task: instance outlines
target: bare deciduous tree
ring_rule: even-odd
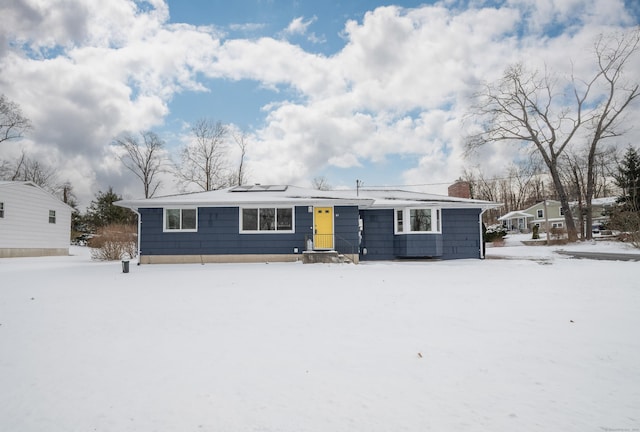
[[[176,165],[176,175],[181,182],[186,185],[193,184],[205,191],[215,190],[227,185],[228,174],[226,157],[227,151],[225,140],[228,131],[226,126],[221,123],[208,119],[199,119],[192,128],[193,141],[182,148],[179,161]]]
[[[237,170],[233,177],[233,183],[238,186],[244,185],[247,181],[247,176],[245,166],[244,164],[248,145],[248,142],[246,133],[242,131],[234,131],[231,135],[238,146],[240,150],[240,158]]]
[[[594,153],[601,141],[606,138],[620,135],[619,120],[621,113],[638,95],[638,84],[626,84],[622,77],[623,67],[637,50],[640,29],[620,36],[601,37],[596,44],[594,50],[597,63],[596,71],[591,79],[584,81],[572,76],[565,86],[558,82],[558,78],[546,70],[542,73],[529,71],[521,64],[509,66],[501,79],[494,83],[487,83],[477,94],[469,116],[479,120],[482,131],[467,138],[467,149],[473,149],[488,143],[515,142],[531,145],[533,151],[541,157],[548,170],[563,210],[569,241],[577,241],[577,232],[566,188],[560,170],[560,158],[572,142],[587,135]],[[606,88],[603,98],[602,85]],[[593,162],[590,154],[589,165]],[[568,94],[562,94],[568,88]]]
[[[163,158],[162,151],[164,147],[164,142],[160,139],[158,135],[151,131],[139,132],[143,141],[139,141],[135,136],[128,134],[114,140],[114,144],[123,148],[127,152],[119,158],[126,168],[135,174],[143,183],[145,198],[149,198],[154,195],[161,183],[156,177],[162,170]]]
[[[318,176],[320,177],[315,177],[312,181],[313,188],[319,190],[324,190],[322,191],[330,190],[333,188],[332,187],[329,183],[327,178],[324,176]]]
[[[463,179],[471,184],[472,198],[504,203],[501,210],[496,209],[486,212],[486,221],[492,223],[499,215],[524,208],[534,204],[537,200],[541,181],[540,167],[534,160],[530,160],[526,163],[513,164],[508,167],[506,171],[494,177],[487,177],[480,167],[464,169]]]
[[[8,140],[20,138],[32,127],[30,122],[27,118],[23,116],[22,112],[19,106],[15,103],[6,98],[5,94],[0,94],[0,143]]]
[[[574,216],[579,218],[580,233],[581,238],[592,239],[591,224],[592,216],[591,199],[587,199],[590,193],[587,189],[588,177],[592,176],[592,185],[591,198],[595,198],[608,196],[612,192],[611,175],[615,168],[615,148],[607,147],[595,153],[591,166],[591,171],[589,167],[588,156],[584,151],[569,151],[563,156],[560,164],[564,182],[567,187],[569,196],[577,202],[577,212]]]
[[[598,63],[598,74],[587,86],[587,92],[597,83],[602,83],[606,89],[605,96],[601,102],[594,108],[586,120],[590,136],[588,147],[586,192],[585,196],[586,206],[587,239],[592,239],[592,232],[590,228],[592,224],[592,199],[596,191],[597,183],[597,167],[596,162],[599,154],[598,149],[601,142],[605,139],[618,136],[622,134],[621,116],[625,109],[640,95],[638,81],[632,82],[626,82],[624,72],[625,67],[630,58],[638,51],[640,42],[640,28],[632,32],[613,35],[608,37],[600,37],[595,46],[595,51]]]
[[[23,150],[20,156],[16,158],[13,162],[5,160],[0,168],[0,178],[11,181],[30,181],[51,192],[56,193],[60,187],[58,180],[57,174],[55,169],[35,159],[30,158]]]

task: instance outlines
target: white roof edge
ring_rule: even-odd
[[[268,205],[278,206],[283,205],[355,205],[361,208],[368,208],[376,201],[372,199],[360,199],[356,200],[346,199],[316,198],[317,199],[297,198],[284,198],[277,200],[232,201],[213,201],[207,202],[194,200],[189,202],[188,200],[182,201],[160,200],[150,202],[147,200],[120,200],[113,203],[115,205],[132,209],[147,208],[186,207],[226,207]]]
[[[234,191],[230,188],[213,191],[192,193],[145,199],[121,200],[113,204],[133,209],[146,208],[164,208],[171,206],[224,207],[264,205],[355,205],[362,209],[371,208],[384,208],[434,206],[445,208],[480,208],[484,210],[501,207],[502,203],[453,197],[417,192],[394,190],[337,190],[325,191],[288,186],[285,188],[273,189],[263,186],[258,190]]]

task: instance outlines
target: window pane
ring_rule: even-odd
[[[261,208],[259,214],[260,212],[260,225],[259,230],[275,230],[275,208]]]
[[[242,230],[247,231],[254,231],[258,229],[258,209],[242,209]]]
[[[398,210],[396,211],[397,219],[397,224],[396,231],[399,232],[403,232],[403,210]]]
[[[292,230],[292,208],[277,208],[277,230]]]
[[[417,231],[422,232],[427,231],[431,231],[431,209],[410,209],[410,221],[411,231]]]
[[[166,209],[166,230],[173,230],[180,229],[180,209]]]
[[[182,229],[196,229],[196,223],[197,213],[196,209],[183,209],[182,212]]]

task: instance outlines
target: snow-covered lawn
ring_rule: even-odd
[[[636,431],[640,429],[640,263],[576,260],[553,254],[548,247],[521,247],[509,242],[506,248],[489,248],[488,255],[519,256],[546,256],[546,261],[500,259],[429,262],[386,262],[355,265],[249,264],[169,265],[132,266],[130,274],[121,273],[120,263],[91,262],[86,249],[72,248],[75,257],[0,259],[0,430],[9,432],[172,431],[368,431]]]

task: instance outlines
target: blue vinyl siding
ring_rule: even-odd
[[[480,235],[478,217],[481,209],[442,209],[442,234],[394,234],[394,213],[393,209],[367,210],[358,211],[357,206],[335,206],[334,212],[335,249],[344,254],[358,253],[359,247],[367,249],[367,255],[360,254],[360,260],[390,260],[398,258],[431,257],[446,259],[480,258]],[[235,207],[202,207],[198,209],[198,232],[163,232],[163,208],[140,209],[141,221],[141,255],[230,255],[253,254],[293,254],[296,247],[301,254],[306,248],[306,239],[312,236],[313,214],[309,212],[307,206],[297,206],[295,210],[295,233],[271,233],[239,234],[239,209]],[[360,243],[358,219],[363,219],[362,245]]]
[[[361,254],[361,260],[390,260],[396,258],[396,252],[394,246],[394,213],[392,209],[385,209],[381,210],[361,210],[361,217],[363,221],[362,244],[362,248],[366,248],[367,254]]]
[[[339,252],[345,254],[359,254],[359,212],[357,206],[336,206],[334,209],[334,225],[335,249]]]
[[[364,210],[360,212],[363,220],[362,247],[367,249],[367,254],[360,257],[361,260],[390,260],[400,258],[412,258],[429,257],[445,259],[474,258],[480,258],[479,220],[480,209],[442,209],[442,234],[394,234],[394,209],[382,209],[380,210]]]
[[[269,254],[293,254],[296,247],[301,254],[305,249],[305,240],[312,235],[313,213],[309,212],[307,206],[295,207],[295,233],[273,233],[239,234],[239,207],[199,207],[198,212],[198,232],[163,232],[163,208],[140,209],[141,221],[141,255],[202,255]],[[334,230],[336,234],[336,247],[339,252],[351,253],[351,244],[355,245],[355,253],[357,253],[358,237],[358,211],[356,206],[336,207],[335,216]]]
[[[443,250],[442,259],[480,258],[480,228],[479,221],[480,209],[442,209]]]

